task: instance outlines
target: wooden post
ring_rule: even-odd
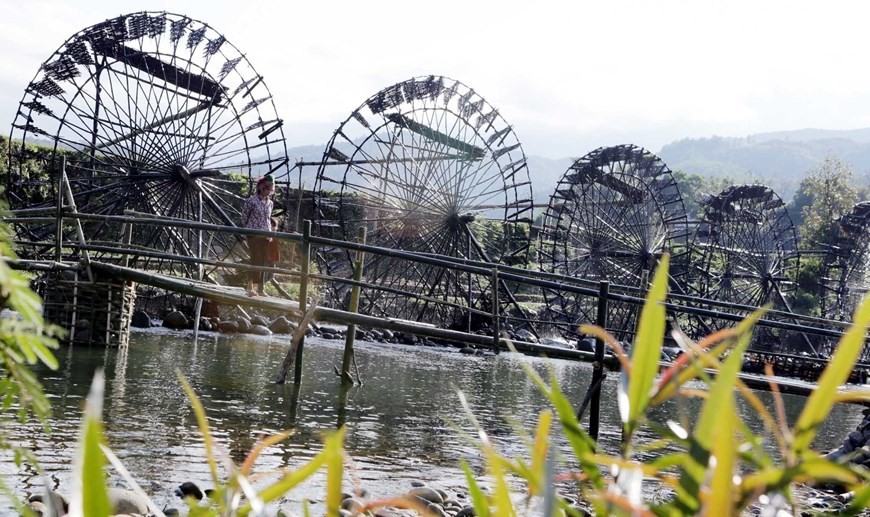
[[[59,263],[62,259],[63,227],[63,213],[64,208],[63,203],[63,179],[65,175],[66,161],[66,156],[61,156],[61,169],[62,173],[58,176],[57,195],[56,234],[56,240],[55,261]]]
[[[599,432],[600,406],[601,384],[604,373],[603,367],[604,355],[604,342],[596,337],[595,353],[593,365],[593,373],[590,387],[592,390],[592,394],[590,410],[589,433],[592,438],[597,441]],[[609,281],[601,281],[599,285],[599,289],[597,313],[597,324],[599,327],[606,328],[607,320]]]
[[[498,268],[492,268],[491,280],[492,292],[492,320],[494,332],[493,333],[493,349],[495,354],[500,354],[500,325],[499,302],[499,292],[498,288],[499,284],[498,273]]]
[[[124,228],[124,243],[129,250],[132,244],[133,222],[126,222]],[[129,254],[125,253],[123,260],[123,267],[129,267],[130,258]]]
[[[350,372],[351,363],[354,359],[353,345],[355,340],[356,325],[352,323],[347,326],[346,340],[343,357],[341,373],[342,385],[351,384],[354,382]],[[355,284],[352,288],[350,301],[348,311],[354,315],[358,312],[360,292],[361,288],[359,284]],[[362,274],[364,266],[364,251],[357,251],[353,280],[356,282],[360,282],[362,278]],[[358,233],[358,243],[365,244],[367,231],[365,227],[360,227]]]
[[[195,302],[194,315],[194,340],[198,339],[200,324],[200,318],[203,301],[203,297],[197,297]],[[196,246],[197,244],[196,255],[196,259],[202,259],[203,247],[203,233],[202,229],[198,229],[196,233],[197,237]],[[203,199],[202,190],[197,191],[197,203],[198,207],[197,218],[197,222],[203,223]],[[203,278],[204,271],[202,262],[197,262],[197,280],[201,282]]]
[[[69,334],[70,338],[69,341],[72,345],[74,343],[78,311],[78,289],[79,277],[78,270],[75,270],[73,277],[73,297],[71,319]]]
[[[468,297],[467,302],[468,308],[467,327],[466,331],[470,334],[472,333],[472,304],[473,296],[472,291],[473,287],[472,282],[472,273],[468,271],[467,278],[467,289]],[[466,242],[467,248],[465,249],[471,250],[471,238],[470,233],[466,237]]]
[[[310,253],[311,221],[306,219],[303,223],[303,237],[301,247],[301,269],[299,296],[299,307],[301,312],[306,313],[310,265]],[[294,384],[300,384],[302,375],[302,363],[304,344],[305,329],[300,329],[301,333],[297,347],[294,368]],[[299,326],[308,323],[304,317]]]
[[[111,336],[112,308],[112,284],[110,279],[106,284],[107,294],[107,300],[106,321],[105,323],[106,327],[105,336],[104,340],[107,347],[111,345]]]

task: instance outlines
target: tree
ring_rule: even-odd
[[[850,166],[835,156],[829,154],[820,166],[809,171],[808,176],[802,180],[799,189],[792,202],[791,214],[800,214],[796,221],[804,248],[817,249],[832,242],[835,237],[839,218],[850,211],[858,199],[858,191],[851,183],[853,173]]]
[[[688,173],[682,170],[678,170],[672,173],[675,180],[679,187],[688,219],[691,220],[699,218],[701,209],[701,202],[705,195],[714,195],[718,194],[728,186],[733,184],[733,180],[726,177],[707,177],[692,173]]]

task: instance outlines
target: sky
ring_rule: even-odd
[[[413,77],[434,74],[456,79],[474,89],[511,124],[526,154],[552,158],[579,157],[598,147],[631,143],[656,152],[667,143],[686,137],[741,136],[762,132],[810,128],[843,130],[870,127],[870,74],[866,24],[870,14],[870,3],[861,1],[699,0],[494,1],[486,0],[390,1],[208,0],[76,0],[0,0],[0,131],[7,135],[25,89],[46,59],[76,32],[112,17],[143,10],[177,12],[208,24],[244,53],[271,90],[289,146],[324,145],[341,122],[378,90]]]

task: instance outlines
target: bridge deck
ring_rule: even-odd
[[[224,286],[202,281],[149,272],[122,266],[92,261],[89,266],[95,271],[112,277],[149,285],[226,304],[244,306],[279,311],[292,314],[299,314],[299,302],[268,296],[260,296],[254,297],[248,296],[242,287]]]

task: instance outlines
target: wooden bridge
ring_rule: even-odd
[[[501,329],[506,322],[531,328],[559,323],[531,319],[519,312],[506,310],[512,303],[500,301],[501,287],[505,281],[541,289],[556,289],[584,297],[600,308],[598,320],[607,327],[608,303],[639,307],[645,294],[641,289],[476,261],[455,259],[312,236],[307,221],[301,233],[270,232],[167,218],[132,212],[121,215],[80,214],[73,205],[65,204],[55,217],[20,210],[4,220],[15,225],[43,225],[50,221],[60,227],[68,223],[76,227],[77,239],[38,243],[19,241],[24,245],[56,248],[57,256],[79,256],[78,261],[19,260],[16,267],[49,273],[74,271],[87,283],[91,278],[106,279],[125,285],[146,285],[189,296],[199,301],[208,300],[224,305],[279,312],[299,321],[307,316],[318,321],[351,326],[350,337],[355,326],[384,329],[487,348],[497,352],[510,345],[523,352],[615,365],[615,359],[602,351],[574,350],[509,338],[501,332],[480,333],[445,328],[399,318],[358,313],[357,306],[361,290],[379,290],[385,287],[365,282],[363,266],[355,268],[352,277],[340,278],[313,272],[313,246],[356,254],[356,264],[363,264],[367,255],[388,255],[412,263],[424,263],[460,274],[490,279],[490,312],[470,307],[461,307],[478,319],[489,319],[490,329]],[[123,226],[121,234],[130,235],[134,225],[158,226],[176,231],[194,231],[204,235],[223,233],[240,239],[248,235],[268,236],[296,247],[298,267],[255,268],[232,253],[227,253],[230,260],[165,254],[159,250],[120,244],[89,243],[80,229],[82,222]],[[672,293],[667,304],[673,322],[690,317],[701,318],[707,325],[735,323],[754,308]],[[248,271],[254,269],[295,278],[300,289],[297,299],[273,296],[249,297],[242,287],[216,283],[217,271]],[[837,340],[847,325],[771,310],[758,327],[804,334],[825,340]],[[323,288],[329,284],[349,285],[352,295],[347,307],[318,306],[308,293],[312,282]],[[812,384],[779,380],[781,391],[805,394],[812,390]],[[304,339],[298,338],[290,364],[300,365]],[[746,375],[746,382],[761,389],[770,385],[767,379]],[[427,298],[414,293],[391,293],[423,299],[428,303],[446,303],[457,309],[456,303]],[[184,276],[190,265],[196,266],[200,279]],[[800,360],[821,362],[823,358],[796,357]],[[56,321],[70,328],[70,321]],[[301,371],[297,371],[296,382],[301,378]],[[211,276],[203,268],[211,268]]]

